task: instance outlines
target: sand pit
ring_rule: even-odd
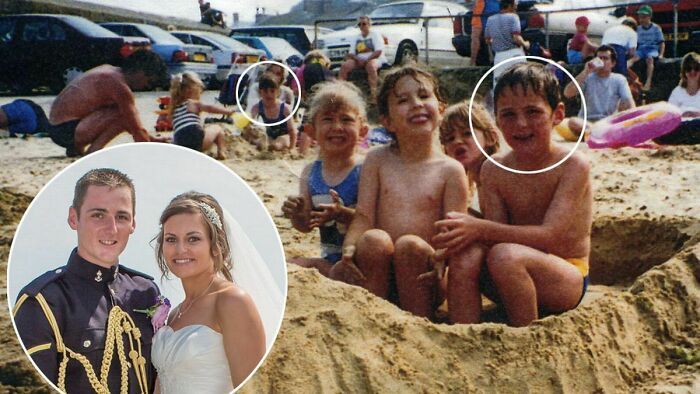
[[[700,146],[645,150],[591,151],[581,148],[592,161],[595,208],[591,270],[593,284],[582,305],[574,311],[540,320],[527,328],[512,328],[496,323],[454,326],[433,323],[414,317],[356,287],[330,281],[311,270],[289,267],[289,297],[281,333],[265,364],[241,392],[548,392],[639,392],[684,393],[700,392],[700,248],[700,207],[697,203],[697,186],[700,182]],[[46,139],[1,139],[0,203],[3,225],[0,229],[0,263],[3,305],[8,248],[21,213],[44,183],[73,160],[60,157],[63,151]],[[268,207],[281,234],[287,257],[317,254],[318,235],[297,233],[281,214],[280,206],[287,195],[297,193],[298,176],[307,160],[290,155],[260,153],[253,147],[231,136],[230,159],[224,162],[246,179]],[[32,371],[17,343],[6,308],[1,309],[0,391],[39,392],[48,390]]]

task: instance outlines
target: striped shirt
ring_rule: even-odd
[[[201,121],[200,117],[198,113],[188,112],[187,107],[189,100],[187,100],[181,104],[174,109],[173,114],[173,127],[174,131],[179,131],[179,130],[192,125],[196,125],[201,126]]]

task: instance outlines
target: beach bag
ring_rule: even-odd
[[[218,101],[224,105],[236,105],[236,95],[235,91],[240,75],[236,74],[230,74],[222,86],[220,90]],[[248,91],[249,79],[248,74],[244,74],[239,87],[239,91],[238,93],[241,103],[245,103]]]

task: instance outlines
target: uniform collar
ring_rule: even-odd
[[[77,252],[77,247],[72,252],[68,260],[67,269],[71,272],[84,279],[98,284],[103,283],[109,283],[113,281],[119,271],[119,267],[118,263],[110,268],[105,268],[91,262],[81,257]]]

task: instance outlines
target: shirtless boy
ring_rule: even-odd
[[[88,71],[68,84],[55,99],[52,105],[49,118],[49,135],[56,144],[66,148],[66,155],[70,157],[91,153],[103,148],[106,144],[123,131],[129,132],[136,142],[164,142],[165,139],[149,135],[141,122],[132,90],[143,90],[152,83],[166,75],[166,66],[157,55],[150,51],[137,51],[124,60],[121,67],[106,65],[99,66]]]
[[[448,213],[448,218],[437,222],[435,227],[441,231],[433,238],[435,248],[446,248],[448,256],[464,249],[476,242],[491,245],[486,258],[489,279],[495,290],[496,301],[504,305],[510,325],[525,326],[538,318],[540,311],[555,313],[573,309],[579,304],[587,287],[592,215],[592,194],[589,171],[591,166],[582,154],[574,153],[569,159],[554,169],[541,173],[523,175],[504,170],[489,162],[483,165],[481,176],[485,220],[458,213]],[[545,168],[559,161],[568,154],[568,149],[551,142],[550,135],[553,127],[562,121],[565,113],[557,80],[540,65],[527,63],[516,65],[501,76],[494,90],[496,121],[512,151],[495,159],[509,168],[528,171]],[[463,259],[461,264],[450,264],[450,270],[460,270],[458,277],[469,278],[481,267],[480,263]],[[450,310],[465,306],[450,303]],[[454,278],[450,271],[450,282]]]
[[[447,157],[439,148],[437,139],[444,106],[439,97],[437,81],[432,75],[413,66],[406,66],[387,74],[380,88],[377,100],[381,123],[397,137],[394,144],[373,149],[368,153],[361,171],[357,208],[343,245],[343,257],[335,269],[357,274],[354,283],[360,284],[377,296],[388,299],[390,294],[390,283],[395,279],[399,306],[419,316],[432,318],[439,301],[438,282],[430,272],[434,271],[435,251],[429,243],[435,232],[434,223],[451,211],[466,213],[467,207],[467,181],[464,169],[458,162]]]

